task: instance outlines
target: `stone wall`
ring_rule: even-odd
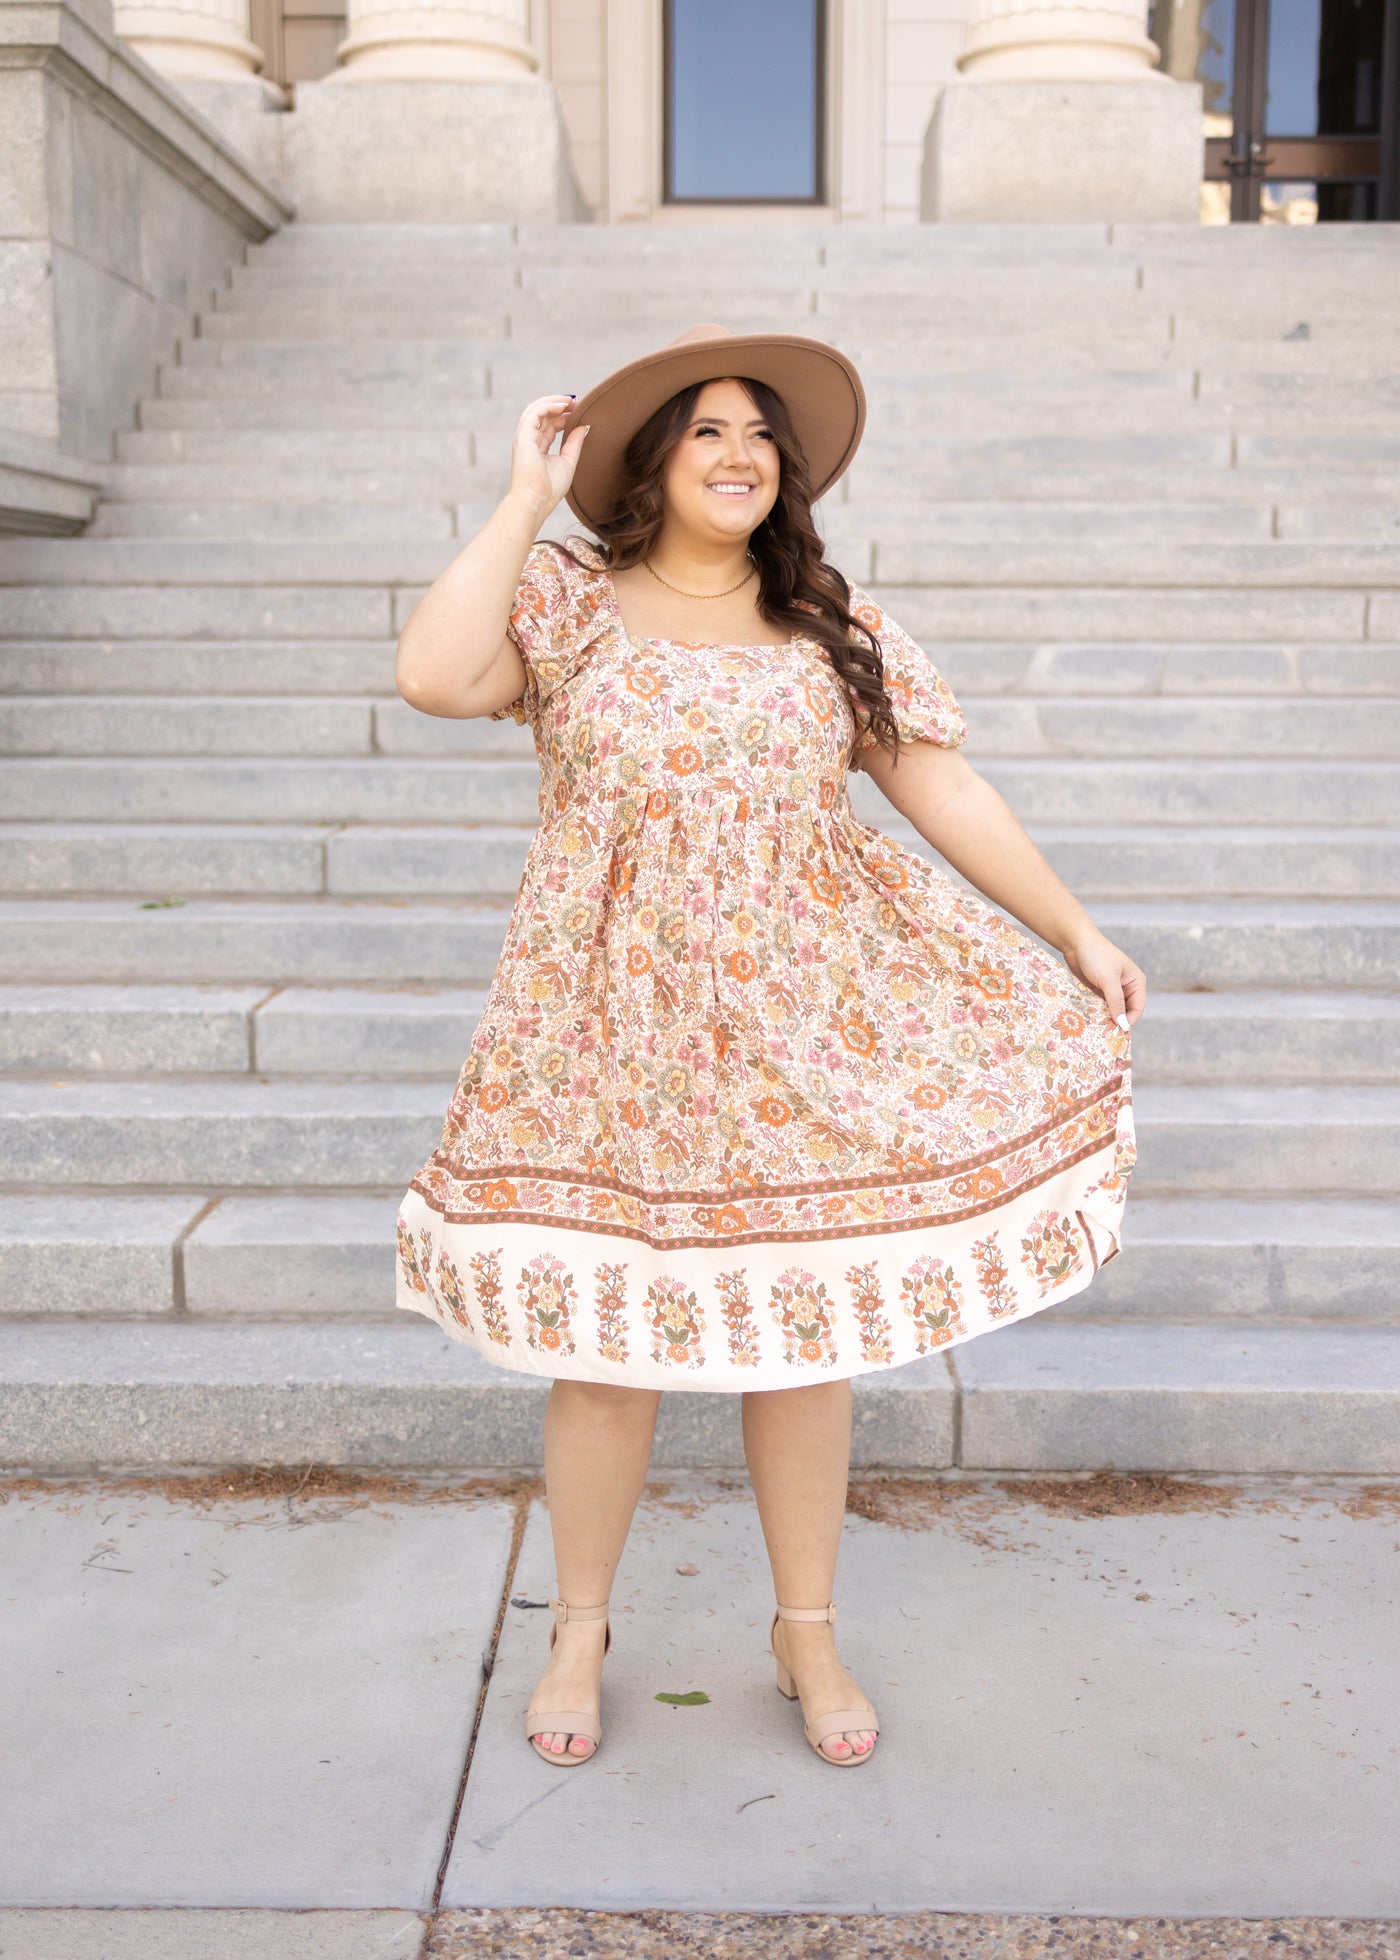
[[[291,213],[174,88],[115,37],[108,0],[0,0],[0,431],[12,432],[3,479],[11,524],[21,523],[16,458],[42,456],[100,459],[110,456],[112,431],[130,423],[134,401],[152,385],[157,358],[249,241],[265,238]]]

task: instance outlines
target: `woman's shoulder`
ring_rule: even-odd
[[[606,568],[604,556],[600,546],[582,534],[570,533],[565,539],[539,538],[532,544],[525,560],[525,573],[564,584],[575,584],[593,579]]]
[[[584,537],[571,534],[567,540],[538,539],[530,548],[523,565],[509,622],[511,634],[526,652],[542,660],[547,653],[557,655],[587,643],[594,636],[605,609],[607,591],[600,550]]]

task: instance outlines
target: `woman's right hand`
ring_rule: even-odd
[[[552,395],[533,400],[522,413],[514,436],[509,494],[527,497],[539,506],[541,522],[568,491],[587,432],[587,424],[572,430],[557,455],[549,453],[556,437],[574,406],[573,398],[566,395]]]

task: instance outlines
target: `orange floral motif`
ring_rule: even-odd
[[[654,1361],[693,1369],[703,1364],[703,1311],[698,1304],[696,1294],[674,1278],[653,1281],[647,1291],[647,1318],[653,1334],[652,1357]]]
[[[726,1330],[730,1360],[734,1365],[745,1368],[757,1366],[761,1358],[758,1331],[754,1321],[748,1290],[743,1274],[739,1272],[729,1272],[718,1275],[717,1286],[721,1299],[721,1318]]]
[[[962,1318],[962,1296],[960,1286],[944,1262],[931,1255],[918,1260],[901,1282],[905,1309],[915,1323],[917,1353],[921,1355],[966,1333],[967,1329]]]
[[[783,1359],[789,1363],[828,1365],[836,1359],[832,1309],[825,1285],[811,1273],[794,1268],[782,1274],[770,1290],[772,1315],[783,1336]]]
[[[1036,1215],[1021,1242],[1022,1260],[1035,1279],[1042,1295],[1052,1292],[1081,1267],[1083,1255],[1078,1231],[1072,1220],[1050,1208]]]
[[[433,1244],[430,1232],[425,1228],[420,1232],[421,1256],[410,1228],[400,1214],[396,1224],[396,1231],[400,1268],[405,1286],[414,1292],[432,1297],[428,1274],[431,1270]]]
[[[574,1352],[574,1342],[570,1329],[571,1314],[576,1301],[573,1277],[565,1272],[562,1261],[550,1254],[541,1254],[530,1260],[520,1277],[519,1290],[529,1344],[546,1352],[567,1356]]]
[[[1128,1038],[1059,958],[932,862],[854,815],[848,777],[875,744],[865,703],[850,697],[824,646],[797,631],[786,644],[743,647],[629,639],[599,547],[576,533],[566,546],[540,539],[526,558],[508,623],[526,677],[519,700],[494,713],[530,729],[539,766],[539,823],[502,936],[503,951],[434,1151],[415,1175],[398,1223],[396,1298],[505,1366],[580,1379],[758,1389],[896,1365],[1076,1292],[1113,1253],[1133,1155]],[[922,651],[867,590],[847,582],[854,617],[871,631],[899,738],[956,749],[967,732],[957,701]]]
[[[453,1262],[446,1256],[445,1252],[439,1251],[435,1269],[436,1288],[438,1295],[457,1324],[469,1332],[472,1331],[472,1324],[459,1274]]]
[[[508,1346],[512,1338],[500,1270],[501,1254],[494,1248],[474,1253],[470,1261],[482,1324],[489,1341],[498,1346]]]
[[[983,1298],[993,1319],[999,1319],[1017,1311],[1018,1303],[1000,1247],[997,1233],[993,1231],[986,1238],[973,1243],[971,1253]]]
[[[851,1268],[844,1275],[850,1288],[862,1358],[871,1365],[885,1366],[896,1357],[890,1321],[884,1311],[884,1303],[876,1267],[873,1263]]]
[[[602,1264],[595,1272],[595,1310],[598,1352],[604,1360],[623,1365],[628,1359],[626,1268],[624,1264]]]

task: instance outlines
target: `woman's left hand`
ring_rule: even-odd
[[[1146,1004],[1147,982],[1140,968],[1100,932],[1095,930],[1062,950],[1067,964],[1078,979],[1101,995],[1113,1019],[1126,1030],[1140,1017]]]

